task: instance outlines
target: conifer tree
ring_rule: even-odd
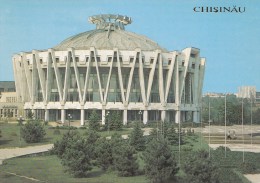
[[[89,129],[92,130],[98,131],[100,129],[99,118],[99,117],[96,111],[94,110],[91,114],[89,120]]]
[[[176,174],[178,170],[177,163],[171,150],[170,146],[168,145],[168,141],[161,136],[157,139],[153,139],[148,145],[143,155],[145,166],[144,165],[145,174],[151,182],[156,183],[164,182],[165,181]]]
[[[141,126],[139,122],[135,122],[135,124],[133,130],[130,135],[129,137],[129,141],[130,145],[134,147],[137,151],[141,151],[145,149],[145,139],[143,135],[143,130],[142,132]]]

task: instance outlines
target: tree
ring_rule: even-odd
[[[107,118],[106,121],[106,128],[109,128],[111,130],[121,130],[123,126],[123,125],[120,113],[118,112],[120,111],[114,111],[110,113],[106,118]]]
[[[126,144],[122,138],[121,142],[118,142],[117,146],[113,146],[113,160],[114,168],[118,171],[118,175],[121,176],[131,176],[136,175],[138,171],[138,167],[137,158],[135,155],[135,149],[127,143]]]
[[[92,130],[98,131],[100,127],[99,120],[99,116],[95,110],[93,110],[90,116],[89,121],[89,129]]]
[[[103,138],[98,141],[96,150],[97,158],[97,162],[98,166],[102,168],[103,170],[107,170],[109,167],[113,165],[113,161],[112,150],[111,141],[106,139],[107,138]]]
[[[186,177],[186,182],[193,183],[202,183],[200,182],[207,183],[217,183],[218,181],[218,171],[217,167],[211,160],[208,155],[208,154],[209,153],[204,150],[199,150],[201,151],[194,152],[187,157],[184,163],[183,167],[184,171],[186,174],[185,179]]]
[[[148,145],[143,155],[145,166],[144,165],[145,174],[153,183],[157,183],[165,181],[176,174],[178,170],[177,162],[176,161],[169,145],[167,140],[161,137],[159,137],[157,141],[157,139],[153,139]]]
[[[174,125],[171,125],[170,127],[166,129],[165,134],[167,139],[171,145],[178,145],[179,141],[179,135],[176,131],[174,127]],[[183,142],[182,137],[181,139],[181,145]]]
[[[92,165],[91,158],[92,157],[94,152],[93,149],[93,145],[88,143],[86,139],[79,135],[76,135],[69,139],[68,146],[67,147],[62,155],[62,165],[66,167],[66,170],[76,177],[82,177],[86,176],[88,172],[92,169]]]
[[[96,157],[95,152],[96,142],[99,138],[98,134],[94,131],[88,131],[88,133],[84,136],[80,135],[79,132],[75,131],[71,131],[65,134],[64,134],[61,140],[54,143],[54,147],[52,150],[53,153],[57,155],[61,159],[62,165],[66,167],[66,170],[76,177],[83,177],[87,175],[88,171],[90,171],[91,170],[93,165],[92,162]]]
[[[34,143],[42,141],[44,137],[46,134],[44,127],[39,121],[28,121],[21,129],[21,135],[24,140],[28,143]]]
[[[141,126],[139,122],[135,122],[135,124],[133,130],[130,135],[129,137],[129,141],[130,145],[134,147],[137,151],[141,151],[145,149],[145,139],[143,135],[143,130],[142,132]]]

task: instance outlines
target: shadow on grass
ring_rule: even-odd
[[[0,140],[0,145],[3,145],[8,144],[13,140]]]
[[[92,178],[99,177],[104,174],[105,174],[105,171],[101,170],[94,170],[96,171],[92,171],[88,173],[86,178]]]

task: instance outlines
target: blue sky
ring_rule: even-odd
[[[14,80],[11,59],[13,54],[23,51],[30,51],[34,49],[47,49],[56,45],[68,37],[95,28],[95,26],[87,22],[87,18],[92,15],[101,14],[120,14],[129,16],[133,19],[133,23],[127,26],[126,30],[145,35],[155,41],[163,47],[169,50],[181,50],[187,47],[195,47],[201,49],[201,56],[207,59],[203,92],[237,92],[238,86],[249,85],[255,85],[260,92],[260,1],[256,0],[144,0],[140,1],[134,0],[0,0],[0,80]],[[241,13],[195,13],[192,8],[201,6],[218,7],[245,7],[247,12]]]

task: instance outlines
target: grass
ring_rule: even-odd
[[[53,143],[61,138],[63,134],[67,132],[69,130],[67,129],[62,129],[64,128],[59,129],[60,133],[59,135],[54,135],[55,128],[50,128],[50,126],[45,126],[46,134],[42,142],[36,143],[27,143],[21,138],[20,140],[20,126],[16,123],[14,123],[0,122],[0,129],[2,133],[2,137],[0,137],[0,148],[20,147],[33,146]],[[126,134],[130,134],[130,133],[132,129],[130,128],[124,128],[120,131],[105,131],[97,132],[103,137],[105,137],[110,136],[115,133],[122,135]],[[88,130],[84,129],[79,129],[81,128],[77,129],[82,135],[84,133]]]
[[[12,176],[4,172],[13,172],[19,175],[24,175],[22,176],[30,177],[46,182],[77,182],[100,183],[104,182],[109,183],[146,183],[147,181],[144,176],[124,177],[118,177],[115,172],[105,172],[100,169],[96,167],[89,173],[87,178],[75,178],[68,174],[69,173],[64,173],[64,169],[59,160],[56,156],[52,155],[45,156],[25,157],[18,158],[14,158],[7,161],[4,165],[0,166],[0,178],[1,182],[22,182],[27,182],[28,179],[22,178],[24,180],[22,181],[20,177]]]

